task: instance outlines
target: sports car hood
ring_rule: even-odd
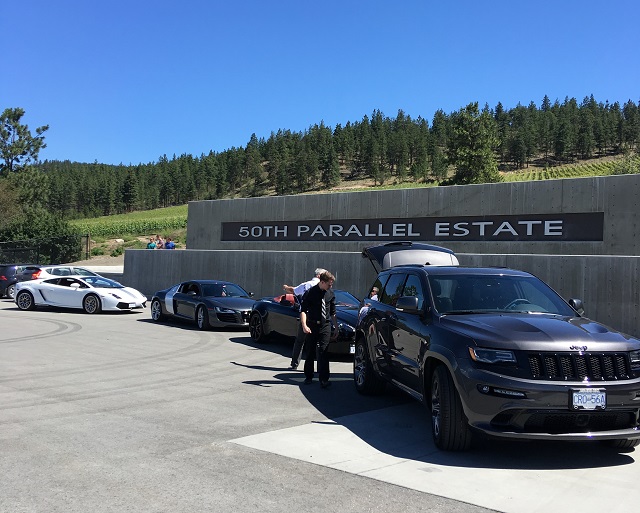
[[[345,322],[350,325],[354,327],[357,325],[358,316],[359,308],[355,307],[336,307],[336,316],[339,321]]]
[[[252,307],[256,300],[252,298],[234,297],[206,297],[207,300],[215,304],[225,308],[236,310],[251,310]]]
[[[125,291],[132,297],[137,299],[138,300],[147,301],[147,298],[142,293],[135,289],[128,287],[123,287],[125,288],[119,290]]]
[[[501,314],[445,315],[439,319],[442,327],[472,338],[478,346],[499,349],[551,351],[567,351],[573,346],[579,346],[584,351],[604,350],[611,351],[625,351],[640,349],[640,340],[629,336],[584,317],[567,317],[542,314],[510,314]]]

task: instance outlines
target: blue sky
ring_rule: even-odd
[[[597,101],[640,101],[640,36],[637,0],[596,1],[592,0],[496,1],[460,0],[341,1],[173,0],[113,0],[98,2],[83,0],[1,0],[0,17],[4,37],[0,59],[0,109],[19,106],[27,111],[23,120],[34,133],[37,126],[50,125],[40,159],[126,164],[156,162],[161,155],[200,155],[246,145],[252,133],[265,138],[280,128],[300,132],[321,121],[332,127],[360,120],[377,108],[392,119],[400,109],[414,118],[421,116],[431,122],[437,108],[450,113],[474,101],[494,107],[500,101],[507,108],[533,101],[539,106],[544,95],[563,101],[567,95],[580,101],[593,93]]]

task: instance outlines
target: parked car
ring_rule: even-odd
[[[15,290],[15,284],[23,279],[21,275],[25,268],[34,265],[32,264],[0,264],[0,298],[6,297],[14,300]]]
[[[619,448],[630,448],[640,444],[640,340],[616,331],[583,316],[582,301],[575,299],[566,301],[541,280],[526,272],[499,268],[471,268],[447,266],[408,265],[382,270],[374,284],[381,291],[378,301],[369,300],[357,326],[354,366],[355,389],[364,394],[381,393],[389,382],[425,404],[431,410],[432,434],[435,445],[442,450],[464,450],[470,447],[473,432],[506,439],[603,440]]]
[[[153,295],[151,305],[151,316],[154,321],[160,322],[169,317],[194,321],[200,330],[205,330],[211,327],[248,327],[251,308],[254,302],[253,294],[244,290],[241,286],[231,282],[215,280],[189,280],[157,292]]]
[[[269,337],[280,336],[295,339],[297,333],[300,316],[300,307],[297,297],[293,294],[262,298],[254,303],[249,322],[250,335],[257,342],[265,342]],[[360,304],[360,300],[348,292],[341,290],[333,290],[336,297],[336,315],[338,322],[339,337],[329,345],[329,352],[343,354],[353,354],[354,350],[355,330]]]
[[[96,273],[83,267],[71,265],[29,265],[22,270],[20,276],[20,281],[51,278],[62,276],[100,276]]]
[[[115,281],[99,276],[65,276],[59,277],[20,282],[16,283],[15,302],[20,310],[31,310],[40,306],[49,306],[82,309],[87,313],[92,314],[104,311],[121,311],[145,308],[147,299],[144,295],[135,289],[126,287]]]

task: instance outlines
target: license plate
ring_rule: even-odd
[[[355,345],[350,345],[350,354],[355,354]]]
[[[130,303],[129,306],[129,308],[133,309],[134,307],[135,309],[135,303]]]
[[[575,410],[591,410],[606,409],[606,391],[601,389],[592,389],[588,388],[586,389],[577,389],[571,390],[571,407]]]

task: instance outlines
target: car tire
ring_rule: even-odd
[[[198,329],[202,330],[206,330],[210,329],[210,325],[208,313],[207,309],[201,304],[196,311],[196,322]]]
[[[22,291],[18,293],[15,301],[19,309],[24,310],[31,310],[35,309],[35,302],[32,294],[28,291]]]
[[[166,318],[162,311],[162,307],[161,303],[158,299],[154,299],[151,304],[150,310],[151,314],[151,317],[154,322],[163,322]]]
[[[16,298],[15,297],[15,284],[12,284],[8,286],[5,292],[7,298],[12,299]]]
[[[93,314],[101,312],[101,304],[100,300],[98,296],[94,294],[87,294],[84,298],[82,304],[83,309],[85,313],[89,314]]]
[[[444,365],[438,365],[434,370],[431,381],[431,396],[430,405],[432,421],[432,432],[434,444],[441,450],[450,451],[463,451],[469,449],[471,445],[471,433],[468,422],[463,410],[460,398],[450,374]]]
[[[640,439],[617,439],[615,440],[607,440],[603,442],[610,447],[618,449],[630,449],[640,445]]]
[[[260,343],[266,341],[266,337],[264,328],[264,324],[260,313],[256,312],[251,315],[249,322],[249,330],[251,338],[256,342]]]
[[[369,356],[365,340],[361,338],[356,342],[353,369],[354,383],[357,391],[362,394],[367,395],[378,395],[383,393],[386,387],[386,381],[377,374],[374,369]]]

